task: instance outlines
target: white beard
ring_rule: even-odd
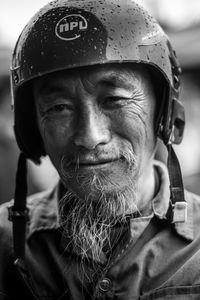
[[[104,190],[104,185],[109,180],[103,172],[98,172],[85,176],[85,182],[82,174],[81,184],[91,186],[93,190],[98,190],[100,196],[98,198],[94,198],[93,192],[89,194],[82,199],[69,189],[60,201],[60,217],[62,225],[64,229],[63,234],[69,238],[74,253],[80,254],[83,258],[88,258],[88,252],[91,255],[93,260],[99,261],[102,255],[103,247],[106,243],[112,247],[110,244],[110,232],[112,228],[116,223],[125,221],[126,215],[138,211],[137,205],[136,190],[134,183],[130,179],[126,186],[123,190],[119,191],[119,187],[115,188],[114,183],[112,183],[113,189],[109,192]]]
[[[61,159],[61,178],[68,190],[60,202],[60,217],[62,225],[64,229],[63,234],[68,237],[75,253],[80,254],[83,258],[87,258],[89,251],[92,256],[93,260],[100,260],[103,248],[106,242],[111,247],[110,242],[110,232],[112,227],[118,222],[123,222],[128,214],[138,211],[137,198],[137,181],[133,178],[132,174],[136,174],[136,160],[131,147],[121,147],[122,151],[119,151],[118,156],[123,163],[124,168],[126,171],[126,181],[123,187],[118,183],[103,170],[92,171],[88,173],[79,174],[78,170],[79,166],[79,157],[76,158],[76,166],[73,172],[69,171],[68,165],[71,163],[65,156]],[[80,183],[81,187],[89,192],[83,197],[78,196],[74,190],[70,189],[69,179],[73,176],[76,176],[76,182]],[[95,155],[99,153],[91,153]]]

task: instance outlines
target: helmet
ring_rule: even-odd
[[[163,96],[164,100],[160,99],[163,108],[159,113],[159,118],[158,134],[166,144],[170,142],[180,143],[183,134],[184,124],[184,109],[178,100],[180,87],[180,80],[179,76],[181,71],[174,51],[166,35],[153,17],[148,14],[146,10],[131,0],[57,0],[43,7],[30,21],[21,33],[14,50],[12,62],[12,88],[15,117],[14,127],[17,141],[22,152],[29,158],[36,162],[40,162],[40,157],[46,153],[37,127],[36,118],[30,85],[33,79],[46,74],[61,70],[100,64],[115,63],[142,63],[158,73],[158,77],[163,78],[165,83]]]

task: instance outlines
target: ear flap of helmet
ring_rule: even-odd
[[[14,130],[17,142],[19,147],[21,151],[25,153],[27,158],[29,158],[37,164],[41,164],[40,163],[41,156],[45,156],[46,154],[37,124],[37,120],[35,107],[34,102],[31,91],[31,83],[28,82],[23,85],[23,89],[19,88],[17,92],[17,99],[15,103],[15,111],[14,109],[15,119]],[[24,99],[24,102],[19,100]]]
[[[171,132],[168,143],[176,144],[180,144],[183,138],[184,129],[185,123],[185,113],[183,105],[177,100],[175,99],[172,100],[171,125],[172,127]]]
[[[165,145],[174,144],[180,144],[183,138],[185,123],[185,111],[183,106],[180,101],[176,100],[178,99],[173,98],[171,102],[170,104],[169,102],[168,114],[163,116],[160,123],[158,130],[158,135],[163,141]]]
[[[171,63],[173,82],[173,86],[171,90],[171,116],[169,116],[170,124],[170,135],[167,144],[171,143],[172,144],[180,144],[182,140],[184,131],[185,121],[185,114],[183,105],[177,100],[179,96],[180,88],[180,81],[181,69],[178,62],[177,58],[176,53],[173,49],[169,41],[168,42],[168,47],[170,55],[169,58]]]
[[[163,141],[165,145],[174,144],[180,144],[183,138],[184,129],[185,125],[185,113],[184,108],[180,101],[178,100],[180,91],[180,81],[181,69],[177,60],[176,53],[173,49],[168,39],[167,44],[169,52],[169,58],[171,66],[172,83],[169,87],[168,91],[164,91],[164,100],[165,106],[163,110],[163,114],[160,122],[158,134]]]

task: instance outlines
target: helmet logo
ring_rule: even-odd
[[[74,40],[80,37],[82,32],[88,29],[88,23],[87,21],[82,15],[78,14],[72,14],[67,16],[66,16],[59,21],[56,26],[55,31],[57,37],[63,40],[70,41],[70,40]]]

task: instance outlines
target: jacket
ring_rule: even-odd
[[[191,299],[200,299],[200,197],[185,191],[185,196],[187,203],[187,220],[173,223],[167,221],[166,214],[169,204],[169,184],[167,171],[161,163],[154,163],[160,182],[159,192],[152,201],[152,214],[145,216],[139,216],[129,219],[122,239],[109,260],[96,262],[89,260],[82,260],[80,256],[74,254],[66,245],[70,243],[67,237],[63,235],[60,229],[58,211],[59,189],[58,187],[50,191],[46,191],[29,197],[28,203],[30,218],[27,228],[26,251],[25,259],[15,261],[13,255],[12,232],[12,224],[8,219],[8,213],[7,209],[10,203],[3,204],[0,209],[0,300],[36,299],[41,300],[79,300],[86,299],[123,300],[178,299],[182,300]],[[91,274],[92,268],[95,264],[99,266],[98,271]]]

